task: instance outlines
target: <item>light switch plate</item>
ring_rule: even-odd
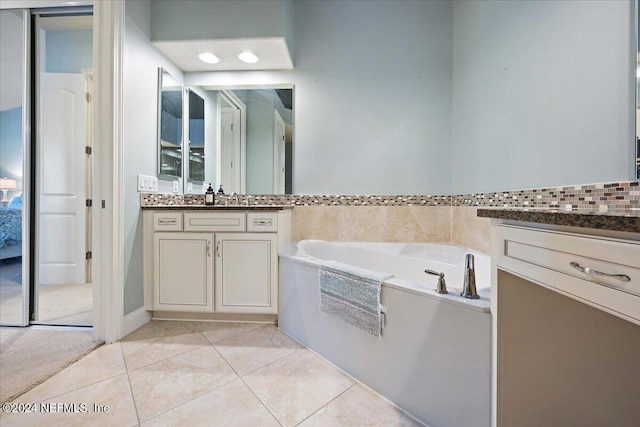
[[[193,185],[190,181],[187,185],[187,191],[189,194],[193,193]]]
[[[137,183],[137,187],[139,192],[157,192],[158,186],[157,177],[153,176],[149,176],[140,174],[139,173]]]
[[[173,191],[174,193],[178,193],[179,191],[179,182],[177,181],[173,181]]]

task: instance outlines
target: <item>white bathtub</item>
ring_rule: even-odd
[[[485,427],[490,425],[490,370],[491,322],[489,309],[490,261],[487,255],[455,245],[436,243],[340,243],[306,240],[280,252],[279,328],[388,399],[423,423],[432,427],[445,426]],[[381,303],[387,309],[382,336],[377,338],[320,311],[318,269],[323,260],[332,260],[394,275],[382,284]],[[471,300],[460,297],[464,270],[463,262],[466,253],[474,253],[479,300]],[[435,293],[437,277],[424,274],[425,268],[444,272],[449,294],[443,295]]]

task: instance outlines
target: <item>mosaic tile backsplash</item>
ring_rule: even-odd
[[[545,209],[585,212],[640,214],[640,181],[622,182],[521,190],[517,190],[457,195],[287,195],[269,195],[241,196],[240,203],[244,204],[247,197],[251,205],[337,206],[459,206]],[[141,193],[141,206],[176,205],[200,205],[204,203],[204,196],[193,194],[171,194]],[[224,199],[216,194],[216,204],[224,204]]]

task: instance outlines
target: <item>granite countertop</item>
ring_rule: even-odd
[[[482,217],[491,218],[565,226],[581,227],[615,231],[636,232],[640,232],[640,212],[630,213],[607,213],[568,211],[543,209],[509,208],[479,208],[477,211],[477,216]]]
[[[145,205],[141,206],[141,209],[146,210],[197,210],[220,211],[275,211],[293,209],[294,205],[248,205],[250,206],[242,205],[213,205],[191,204],[159,204],[157,205]]]

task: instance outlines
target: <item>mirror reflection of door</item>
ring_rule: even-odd
[[[224,191],[227,193],[235,192],[242,193],[241,148],[241,109],[242,105],[238,105],[234,100],[227,95],[221,92],[218,96],[218,102],[220,114],[220,124],[219,128],[220,136],[219,184],[223,186]]]
[[[285,122],[276,109],[274,109],[274,137],[273,141],[274,151],[274,164],[273,168],[274,184],[274,194],[285,194]]]
[[[215,98],[212,108],[216,113],[215,129],[210,132],[216,135],[217,150],[215,159],[208,159],[216,165],[217,183],[222,185],[225,193],[234,192],[252,194],[291,194],[293,185],[292,181],[293,139],[293,91],[292,87],[282,88],[228,88],[222,89],[206,88],[206,99]]]

